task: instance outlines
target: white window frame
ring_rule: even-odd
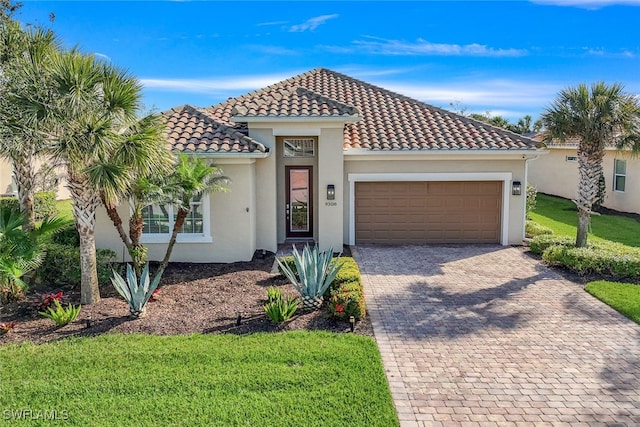
[[[212,242],[211,230],[210,229],[211,219],[209,197],[207,194],[203,194],[199,202],[193,203],[202,205],[203,233],[178,233],[176,240],[176,243],[208,243]],[[170,239],[177,211],[173,205],[166,205],[166,208],[169,214],[169,233],[143,233],[140,240],[142,244],[153,243],[168,243]]]
[[[618,192],[623,193],[626,191],[626,169],[627,164],[626,160],[620,159],[614,159],[614,172],[613,187],[614,191]],[[624,187],[622,190],[618,189],[618,177],[623,177],[624,179],[623,187]],[[618,173],[618,162],[622,162],[622,163],[624,167],[624,172],[622,173]]]
[[[316,142],[315,138],[283,138],[283,157],[288,158],[314,158],[316,149]],[[290,151],[294,153],[294,155],[287,155],[287,151],[284,147],[287,145],[291,145],[292,142],[303,142],[299,152],[294,148]],[[311,151],[309,152],[304,144],[310,142]],[[299,153],[299,155],[296,154]]]

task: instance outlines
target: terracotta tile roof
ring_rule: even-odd
[[[166,111],[162,113],[167,123],[167,137],[169,142],[174,149],[182,152],[203,153],[223,152],[236,153],[267,152],[266,147],[248,136],[240,130],[234,128],[228,124],[217,121],[193,107],[186,105]]]
[[[218,122],[230,127],[238,126],[237,121],[250,117],[332,117],[341,118],[348,122],[349,116],[357,114],[360,119],[352,123],[347,123],[344,128],[344,149],[398,150],[534,150],[537,146],[535,141],[517,134],[424,103],[330,70],[318,68],[264,88],[226,101],[200,111]],[[190,135],[178,132],[186,139]]]

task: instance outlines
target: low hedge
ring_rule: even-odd
[[[37,273],[40,281],[45,284],[60,286],[66,285],[79,286],[81,282],[80,251],[78,247],[54,243],[48,243],[45,249],[45,256],[42,264]],[[96,249],[96,255],[98,280],[101,285],[110,283],[110,279],[112,275],[111,269],[115,267],[117,271],[120,268],[115,264],[116,254],[114,251],[106,249]]]
[[[360,272],[357,264],[352,257],[339,257],[336,261],[342,266],[335,278],[329,286],[324,295],[325,299],[329,299],[329,311],[336,318],[348,320],[351,315],[358,319],[362,318],[366,312],[366,308]],[[296,269],[293,256],[280,257],[281,262],[290,267],[295,273]]]
[[[56,192],[39,192],[34,194],[34,213],[36,221],[41,221],[46,217],[53,217],[58,214],[56,203]],[[10,196],[12,197],[0,197],[0,209],[11,208],[19,209],[19,202],[17,197]]]
[[[553,234],[553,230],[549,228],[530,220],[526,221],[525,233],[527,237],[533,237],[541,235],[549,235]]]
[[[604,242],[598,241],[583,248],[576,248],[573,238],[565,237],[550,237],[545,235],[536,237],[531,243],[532,252],[542,254],[542,258],[550,265],[563,266],[579,274],[596,274],[612,276],[618,278],[636,281],[640,281],[640,248],[631,247],[613,242]]]

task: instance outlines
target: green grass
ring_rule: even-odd
[[[0,371],[0,405],[3,419],[9,410],[58,411],[58,415],[69,416],[64,425],[85,426],[169,426],[173,425],[256,426],[397,426],[398,422],[376,344],[371,338],[348,334],[333,334],[321,332],[290,332],[241,336],[226,335],[158,336],[108,334],[93,338],[78,338],[40,345],[27,344],[0,346],[0,358],[5,366]],[[21,425],[50,425],[48,421],[14,422]]]
[[[66,200],[60,200],[56,202],[56,206],[58,210],[58,215],[64,218],[70,220],[74,220],[72,206],[72,201],[69,199]]]
[[[536,209],[529,214],[530,218],[537,223],[552,229],[555,235],[565,235],[575,237],[577,230],[577,209],[573,201],[557,197],[542,194],[538,194]],[[613,241],[629,246],[640,247],[640,222],[632,218],[618,215],[592,215],[591,232],[588,238]]]
[[[596,281],[588,283],[585,287],[585,290],[595,297],[630,319],[640,324],[640,285],[605,281]]]

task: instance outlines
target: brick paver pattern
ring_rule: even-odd
[[[402,426],[463,425],[640,425],[640,327],[586,293],[581,285],[567,280],[529,256],[520,248],[487,245],[455,246],[408,246],[390,247],[367,245],[354,248],[353,254],[360,266],[369,311],[391,391]]]

